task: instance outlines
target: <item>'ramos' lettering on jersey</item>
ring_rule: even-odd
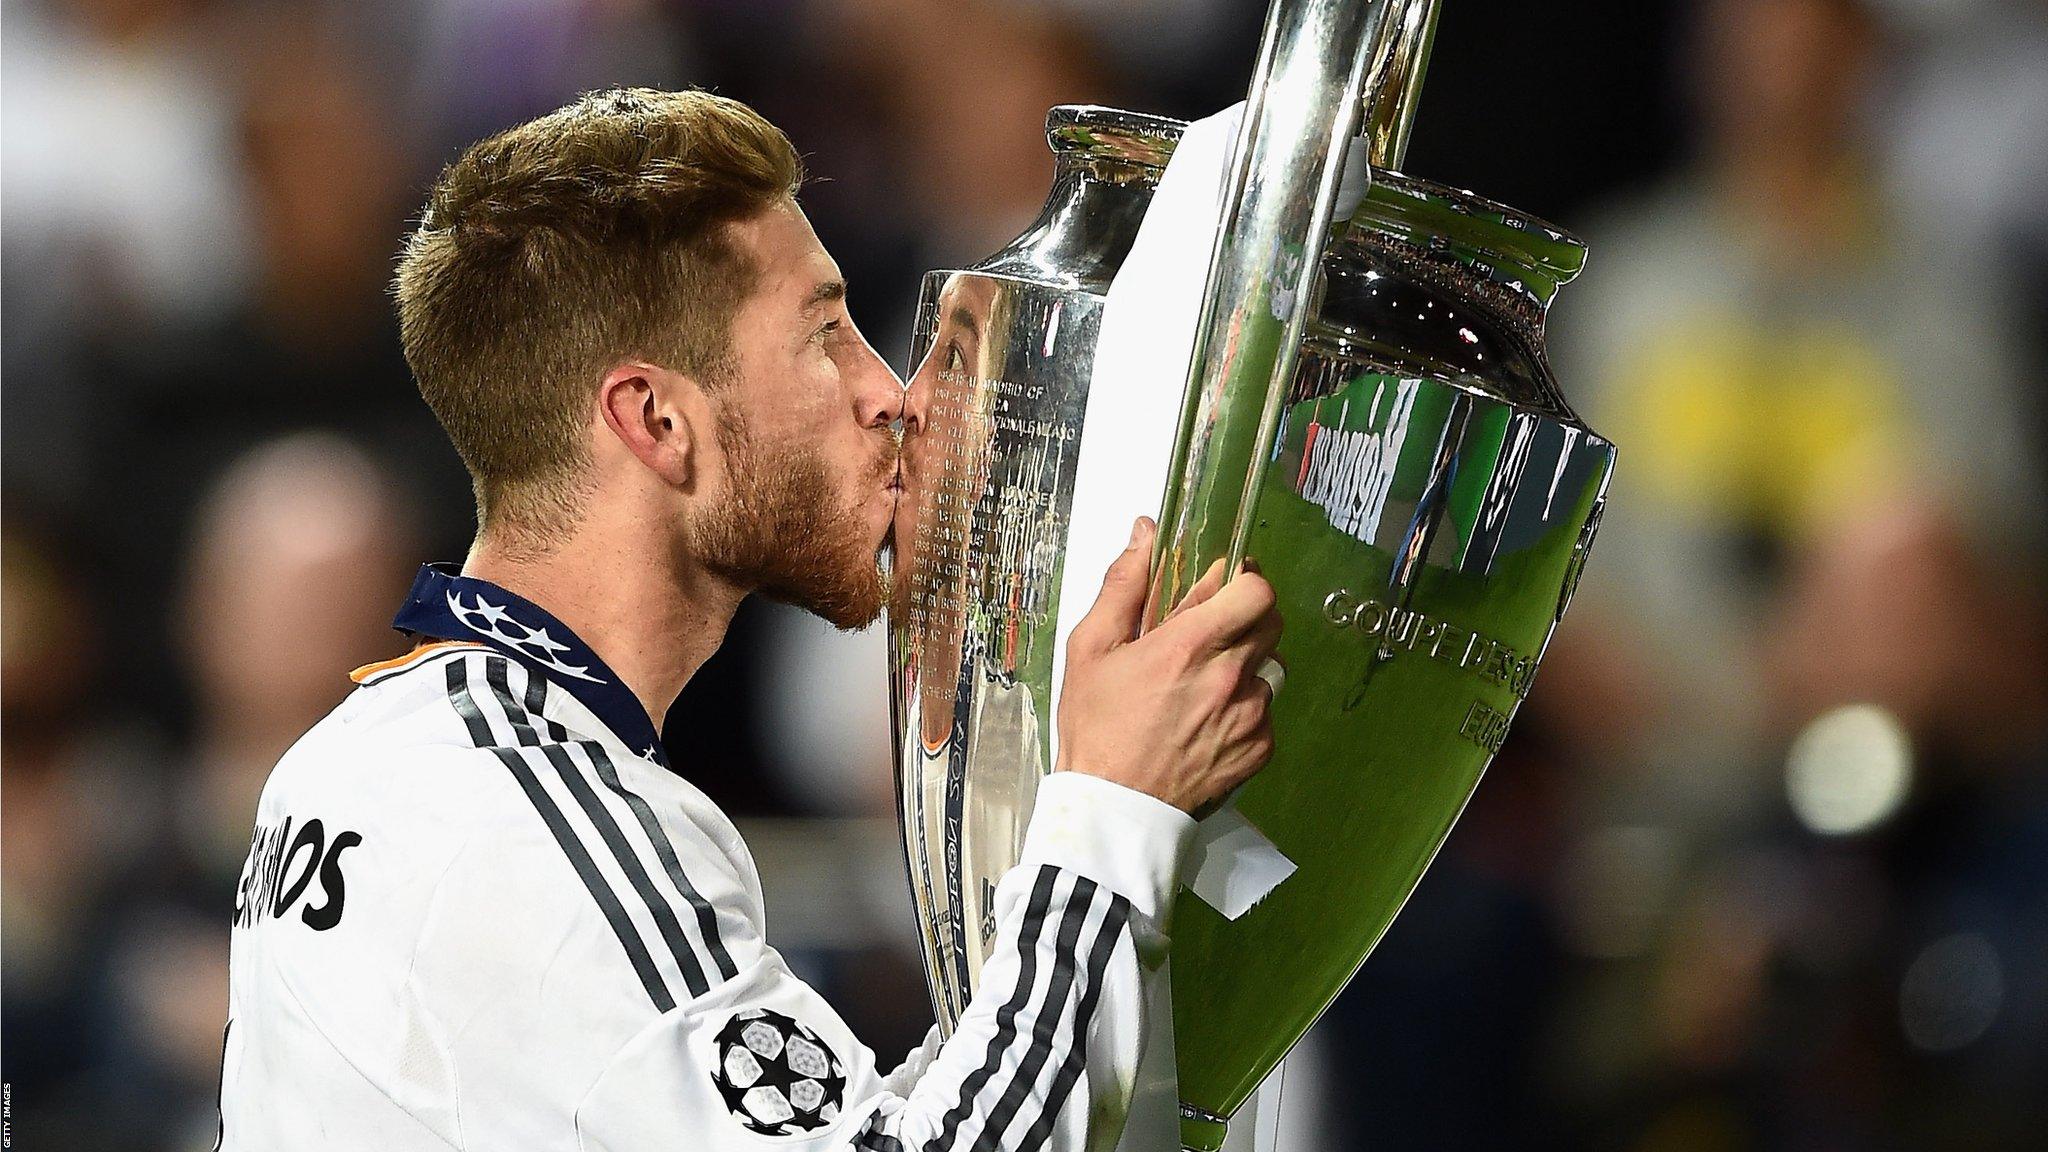
[[[333,928],[341,919],[346,893],[341,857],[343,852],[362,843],[362,835],[352,830],[337,831],[330,840],[320,818],[305,820],[293,836],[293,819],[289,816],[276,825],[257,824],[237,890],[234,920],[235,927],[248,928],[267,918],[284,916],[317,879],[323,900],[308,900],[299,917],[304,924],[320,932]]]

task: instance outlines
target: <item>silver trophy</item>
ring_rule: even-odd
[[[1261,902],[1233,918],[1183,892],[1173,912],[1171,962],[1183,1144],[1204,1151],[1220,1146],[1225,1123],[1352,976],[1414,888],[1502,741],[1583,566],[1605,495],[1614,449],[1575,418],[1543,358],[1543,316],[1554,291],[1581,268],[1584,247],[1560,231],[1495,203],[1397,173],[1435,23],[1436,0],[1279,0],[1272,6],[1225,193],[1160,521],[1151,614],[1155,621],[1214,559],[1254,555],[1281,599],[1288,684],[1275,700],[1276,757],[1233,804],[1295,867]],[[975,267],[927,274],[913,343],[890,631],[900,819],[930,986],[942,1029],[958,1022],[993,937],[993,887],[1018,858],[1037,783],[1049,770],[1057,602],[1081,438],[1117,432],[1082,427],[1105,298],[1183,127],[1173,120],[1102,108],[1059,107],[1047,119],[1056,177],[1043,214],[1020,238]],[[1332,219],[1346,148],[1367,147],[1374,186],[1348,220]]]

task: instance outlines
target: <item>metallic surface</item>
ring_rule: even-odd
[[[1061,106],[1048,117],[1047,136],[1055,154],[1055,183],[1041,217],[1011,245],[972,269],[928,274],[920,303],[904,417],[903,494],[899,501],[890,628],[893,714],[897,738],[899,810],[927,969],[940,1021],[949,1030],[963,1010],[993,931],[993,887],[1018,857],[1038,778],[1049,769],[1053,633],[1080,430],[1105,294],[1136,233],[1161,168],[1181,130],[1179,122],[1108,109]]]
[[[1400,268],[1368,221],[1332,234],[1332,215],[1348,147],[1365,145],[1370,165],[1397,164],[1404,154],[1436,25],[1437,0],[1273,0],[1225,191],[1173,456],[1162,498],[1148,621],[1157,621],[1219,559],[1228,579],[1248,553],[1260,558],[1291,627],[1280,658],[1307,680],[1274,700],[1275,762],[1234,801],[1298,867],[1289,879],[1242,918],[1228,921],[1200,899],[1178,901],[1173,952],[1176,1048],[1184,1146],[1216,1149],[1231,1116],[1326,1006],[1392,919],[1463,806],[1514,710],[1511,702],[1472,700],[1461,728],[1446,729],[1439,711],[1469,690],[1408,662],[1389,676],[1346,646],[1362,642],[1354,631],[1302,637],[1310,603],[1351,595],[1392,616],[1427,580],[1438,528],[1459,474],[1467,487],[1491,465],[1482,459],[1499,405],[1472,396],[1478,381],[1544,377],[1498,359],[1483,376],[1452,360],[1402,354],[1431,346],[1407,335],[1435,315],[1464,314],[1459,340],[1486,328],[1452,270],[1515,260],[1506,252],[1441,266]],[[1411,737],[1433,776],[1406,764],[1370,786],[1389,729]],[[1507,648],[1469,622],[1458,668]],[[1381,535],[1412,488],[1417,500],[1399,537]],[[1380,197],[1399,221],[1431,196]],[[1487,738],[1456,748],[1450,733],[1478,725]],[[1438,618],[1432,643],[1441,645],[1457,625]],[[1391,294],[1416,313],[1374,307]],[[1375,657],[1392,647],[1369,636],[1363,643]],[[1540,349],[1535,324],[1522,345]]]
[[[1365,83],[1363,120],[1360,133],[1368,148],[1368,161],[1374,170],[1402,168],[1435,34],[1441,0],[1405,0],[1393,18],[1397,23],[1391,33],[1381,37]]]
[[[1614,452],[1572,415],[1542,360],[1542,314],[1557,287],[1578,272],[1584,251],[1571,237],[1495,204],[1386,172],[1324,254],[1294,372],[1279,395],[1258,488],[1245,493],[1248,546],[1281,598],[1288,683],[1274,704],[1275,761],[1240,793],[1236,804],[1299,870],[1236,922],[1183,892],[1173,915],[1172,965],[1184,1142],[1214,1148],[1229,1117],[1349,979],[1411,892],[1499,746],[1585,561]],[[1104,294],[1132,239],[1178,124],[1101,109],[1055,109],[1048,126],[1058,165],[1046,212],[1019,240],[975,268],[928,275],[913,350],[890,634],[901,818],[935,1006],[948,1030],[964,1008],[993,930],[992,886],[1016,858],[1049,747],[1052,634],[1077,447]]]
[[[1227,175],[1172,465],[1162,503],[1149,618],[1156,620],[1196,582],[1213,558],[1228,556],[1228,570],[1236,571],[1249,532],[1244,492],[1256,488],[1263,457],[1254,446],[1268,438],[1282,384],[1292,370],[1333,217],[1347,149],[1359,123],[1365,74],[1410,0],[1275,0],[1269,12],[1232,162]]]
[[[1272,434],[1259,445],[1268,467],[1245,503],[1253,509],[1248,548],[1274,586],[1288,627],[1279,650],[1290,679],[1272,707],[1277,749],[1271,765],[1237,794],[1236,805],[1299,869],[1267,898],[1234,922],[1183,891],[1174,912],[1172,957],[1181,1100],[1206,1113],[1230,1116],[1349,979],[1413,890],[1502,741],[1583,566],[1612,466],[1613,449],[1573,416],[1542,357],[1542,314],[1557,286],[1578,272],[1584,250],[1570,237],[1495,204],[1393,173],[1380,173],[1366,202],[1324,259],[1320,298]],[[1184,1112],[1183,1139],[1192,1147],[1214,1147],[1222,1129]]]

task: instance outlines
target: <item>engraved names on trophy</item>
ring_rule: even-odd
[[[972,378],[957,370],[934,373],[919,431],[905,451],[916,453],[919,509],[911,544],[912,577],[905,618],[912,635],[942,651],[950,647],[967,624],[964,585],[974,559],[970,536],[972,511],[978,500],[986,443]],[[950,701],[958,695],[955,676],[927,678],[922,689],[933,701]]]
[[[1053,579],[1069,517],[1060,476],[1079,436],[1075,422],[1043,413],[1044,383],[980,378],[957,370],[934,372],[924,410],[927,514],[918,517],[914,538],[914,571],[906,618],[916,635],[952,636],[971,628],[985,640],[984,652],[1004,673],[1015,670],[1031,630],[1052,622]],[[940,698],[957,692],[957,685],[927,684],[927,691]]]

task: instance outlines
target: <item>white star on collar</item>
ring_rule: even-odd
[[[485,622],[495,624],[512,619],[503,607],[491,604],[478,594],[475,611]]]
[[[569,646],[558,642],[548,635],[545,628],[531,631],[525,639],[525,643],[530,643],[549,653],[570,651]]]

